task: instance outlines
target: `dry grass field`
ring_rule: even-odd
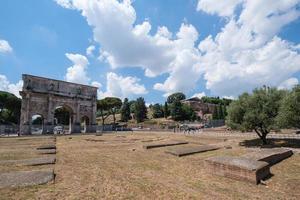
[[[204,159],[215,155],[240,155],[251,150],[238,144],[244,140],[241,138],[231,138],[207,136],[187,136],[169,133],[135,133],[128,133],[106,134],[102,136],[86,135],[59,136],[56,143],[58,151],[56,155],[57,161],[54,166],[24,167],[0,165],[0,172],[46,168],[54,168],[56,175],[55,183],[31,187],[19,188],[10,188],[0,189],[0,199],[6,200],[11,199],[40,199],[44,200],[65,199],[194,199],[300,199],[300,154],[296,153],[291,157],[271,167],[272,178],[265,180],[265,184],[255,185],[212,175],[204,166]],[[40,144],[47,143],[47,137],[25,137],[21,138],[0,138],[0,160],[32,158],[42,156],[36,154],[35,147]],[[229,149],[223,148],[218,150],[181,157],[177,157],[164,152],[167,147],[147,150],[142,148],[143,144],[159,141],[166,141],[173,140],[187,141],[197,144],[211,144],[222,143],[233,147]]]

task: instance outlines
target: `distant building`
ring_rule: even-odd
[[[211,116],[216,108],[217,105],[215,104],[208,103],[202,102],[204,101],[197,97],[193,97],[188,99],[182,100],[182,103],[187,105],[191,106],[192,109],[196,112],[197,116],[204,120],[208,119],[209,114]]]

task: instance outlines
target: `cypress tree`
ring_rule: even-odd
[[[123,104],[121,108],[121,121],[126,122],[129,120],[130,120],[130,105],[128,99],[129,98],[125,98]]]
[[[138,123],[143,122],[147,117],[147,108],[145,104],[144,98],[140,97],[136,100],[136,101],[134,105],[135,105],[134,114],[135,112],[135,118],[137,122]]]
[[[169,103],[165,102],[164,107],[164,117],[166,118],[170,115],[169,106],[168,108],[168,104]]]

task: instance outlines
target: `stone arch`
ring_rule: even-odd
[[[65,132],[66,131],[68,133],[72,133],[74,121],[74,109],[70,106],[66,104],[63,104],[57,103],[56,106],[53,107],[53,125],[56,126],[63,126]],[[67,111],[68,112],[67,116],[62,116],[64,118],[65,117],[67,117],[67,119],[65,119],[62,121],[60,121],[59,117],[62,117],[60,116],[55,116],[59,113],[56,112],[60,110],[58,109],[63,109]]]
[[[44,132],[44,116],[42,114],[38,113],[34,113],[29,116],[31,116],[30,125],[31,133],[38,134],[43,134]],[[39,119],[41,120],[38,120]]]
[[[43,117],[43,132],[49,133],[53,133],[53,129],[55,125],[54,121],[55,109],[60,106],[67,108],[70,112],[70,124],[69,133],[80,133],[81,129],[80,124],[81,120],[81,116],[85,116],[89,118],[89,124],[87,127],[86,131],[91,132],[96,132],[96,113],[97,105],[96,101],[97,97],[97,88],[95,87],[79,84],[62,81],[40,77],[24,74],[23,79],[24,84],[20,94],[22,97],[22,103],[20,125],[20,134],[31,134],[31,126],[30,122],[32,113],[40,113]]]

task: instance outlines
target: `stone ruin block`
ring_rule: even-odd
[[[56,149],[41,149],[43,150],[38,150],[38,154],[56,154]]]
[[[0,161],[0,164],[7,165],[27,166],[33,166],[44,165],[55,164],[56,160],[55,156],[48,157],[34,158],[30,159],[12,160],[4,160]]]
[[[49,144],[45,145],[42,145],[38,147],[37,146],[37,150],[44,150],[49,149],[47,150],[52,149],[56,149],[56,145],[54,144]]]
[[[13,187],[21,187],[45,184],[49,182],[54,180],[55,176],[53,170],[44,170],[42,171],[20,171],[16,172],[4,173],[0,174],[0,188]]]
[[[251,159],[259,161],[264,161],[270,164],[271,165],[273,165],[289,157],[293,154],[292,150],[287,149],[283,148],[275,148],[271,149],[261,149],[257,151],[245,154],[242,157]]]
[[[177,145],[188,144],[188,142],[180,141],[169,141],[167,142],[155,143],[147,144],[143,145],[143,148],[146,149],[158,148],[162,147],[171,146]]]
[[[219,149],[219,147],[211,145],[198,145],[196,146],[181,146],[173,148],[171,148],[165,151],[165,153],[171,154],[179,157],[193,154],[200,153],[208,151],[211,151]]]
[[[258,161],[246,158],[239,157],[217,156],[219,157],[215,157],[209,158],[205,160],[205,164],[208,170],[212,173],[217,175],[226,177],[231,178],[237,180],[248,182],[255,184],[257,184],[263,179],[269,176],[270,176],[270,168],[268,163],[263,161]]]

